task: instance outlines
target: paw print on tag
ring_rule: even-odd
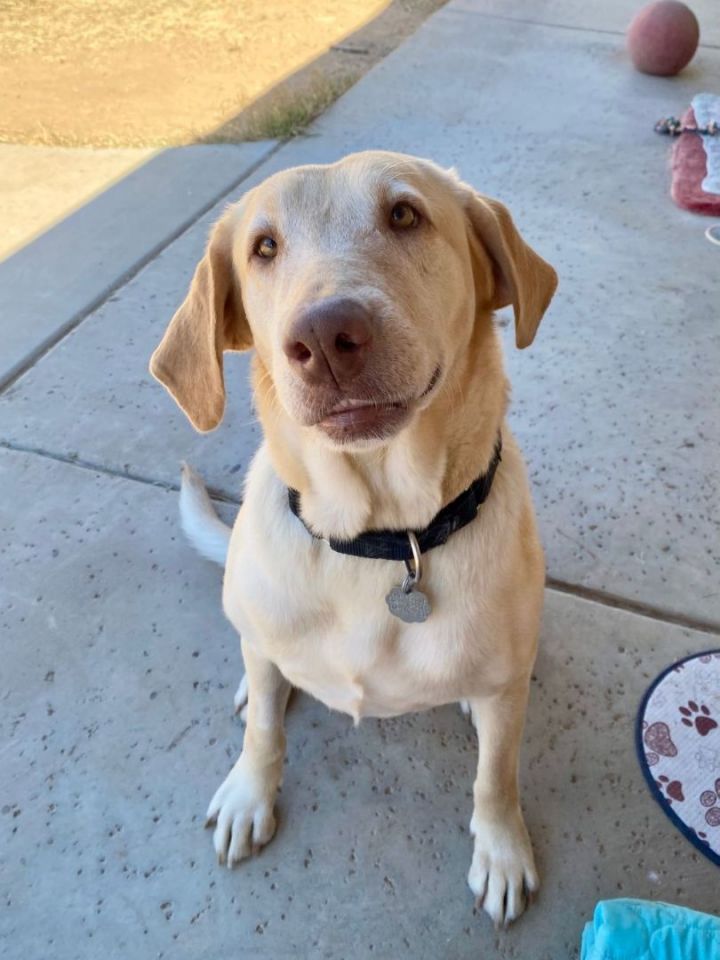
[[[682,717],[681,722],[688,727],[694,726],[699,735],[705,737],[713,730],[718,727],[717,721],[712,718],[710,709],[704,704],[698,705],[695,701],[689,700],[686,706],[678,707]]]
[[[670,804],[674,800],[682,803],[685,799],[681,782],[677,780],[670,781],[667,776],[661,775],[656,781],[657,785],[666,795]]]
[[[707,808],[705,814],[705,820],[710,827],[720,827],[720,777],[715,782],[714,789],[709,789],[702,792],[699,798],[699,801],[702,807]]]

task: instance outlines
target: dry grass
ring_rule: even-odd
[[[194,142],[234,142],[242,139],[287,137],[298,133],[371,66],[391,50],[445,0],[152,0],[0,0],[0,88],[3,92],[0,116],[0,141],[58,146],[168,146]]]
[[[289,89],[282,91],[266,106],[254,112],[250,111],[247,116],[242,114],[205,138],[206,143],[231,143],[246,140],[287,139],[302,133],[309,124],[321,114],[355,82],[357,75],[347,73],[343,76],[326,78],[320,75],[306,88],[298,90]]]
[[[191,41],[197,48],[209,45],[231,52],[241,50],[247,41],[254,43],[261,31],[269,37],[282,31],[284,16],[291,4],[278,0],[264,0],[260,3],[248,0],[160,0],[64,0],[0,0],[0,15],[2,19],[2,48],[4,57],[18,57],[30,54],[40,60],[64,64],[72,50],[81,49],[86,55],[101,54],[118,46],[147,45],[163,48],[170,43]],[[341,4],[324,2],[325,10],[319,10],[317,4],[302,2],[321,35],[323,22],[331,24],[339,18]],[[349,20],[360,22],[382,5],[381,0],[369,3],[357,2],[358,14]],[[298,25],[309,18],[295,14],[287,24],[291,34],[297,32]]]
[[[0,0],[0,87],[4,106],[0,115],[0,140],[50,145],[161,146],[202,140],[295,72],[323,54],[333,44],[381,12],[389,0],[201,0],[21,0]]]

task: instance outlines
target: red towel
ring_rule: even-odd
[[[720,194],[709,193],[702,190],[701,185],[707,173],[705,150],[700,136],[696,134],[686,133],[678,137],[672,151],[672,180],[671,195],[676,204],[691,211],[713,216],[720,216]],[[682,117],[683,125],[696,125],[696,118],[691,106]]]

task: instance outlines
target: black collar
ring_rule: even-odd
[[[486,472],[480,476],[464,491],[451,502],[441,509],[424,530],[414,531],[422,554],[445,543],[451,535],[475,519],[481,505],[488,498],[496,470],[501,460],[501,438],[499,434],[491,462]],[[402,561],[409,561],[414,557],[406,530],[373,530],[363,533],[348,541],[319,537],[302,518],[300,511],[300,493],[289,487],[288,496],[290,509],[303,523],[310,534],[317,539],[324,539],[335,552],[357,557]]]

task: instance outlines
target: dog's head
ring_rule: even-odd
[[[301,427],[311,429],[333,446],[356,448],[382,444],[406,426],[451,381],[470,346],[477,316],[512,303],[518,347],[529,346],[556,287],[556,272],[524,243],[504,205],[476,193],[450,173],[427,161],[382,151],[353,155],[333,165],[299,167],[272,176],[228,209],[214,228],[187,295],[152,358],[150,371],[165,385],[197,429],[205,432],[218,426],[224,411],[223,351],[255,348],[285,415]]]

